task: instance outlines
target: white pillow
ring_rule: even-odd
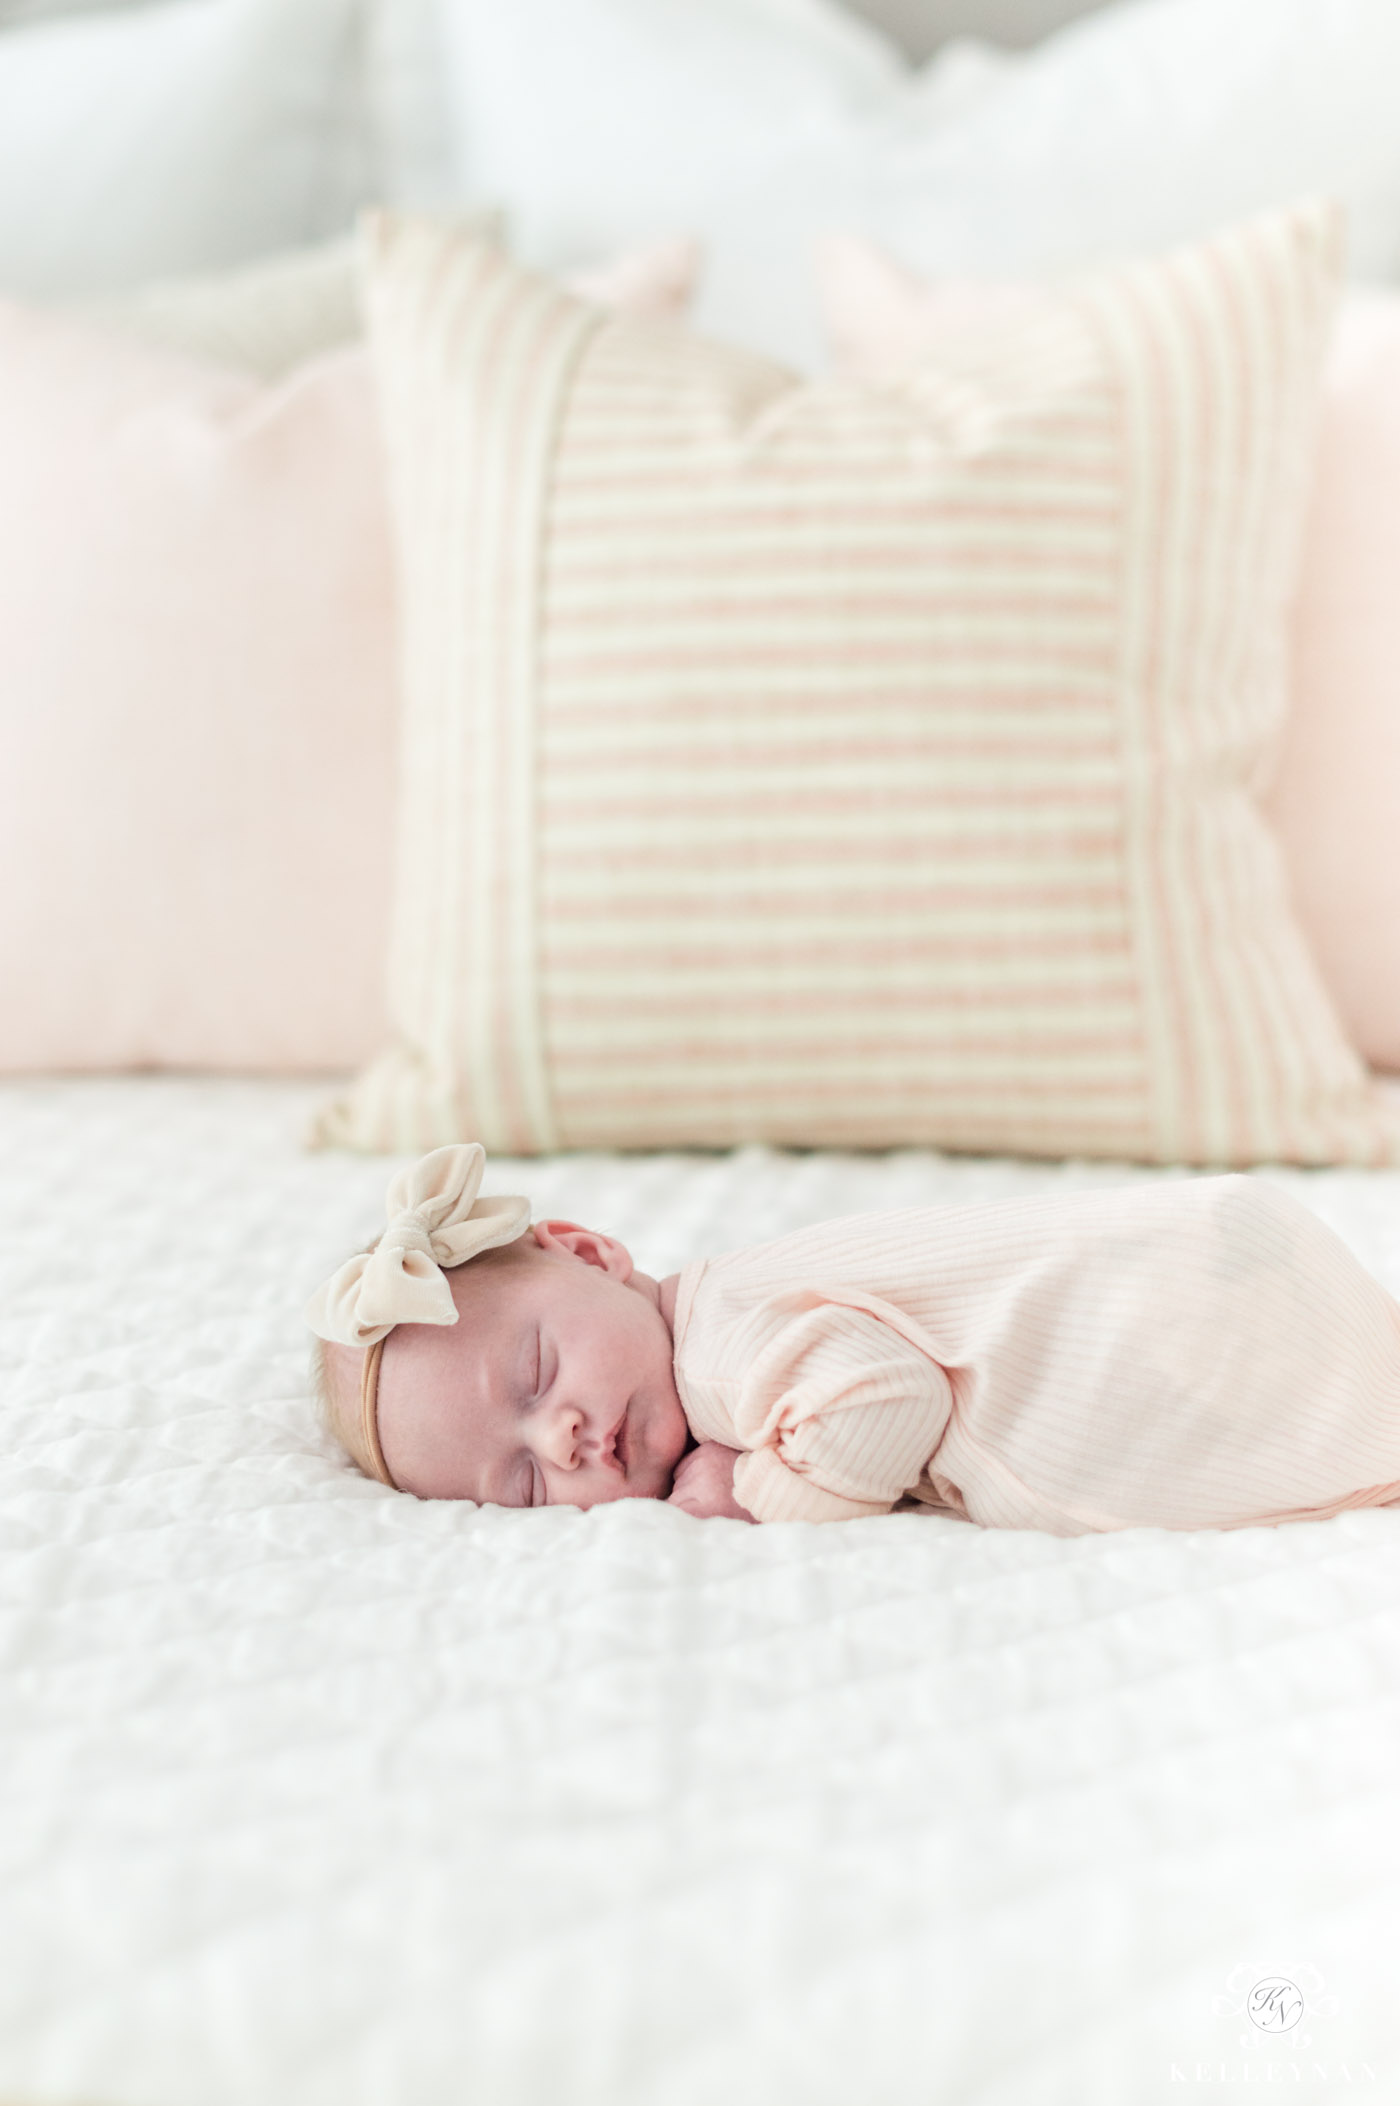
[[[808,271],[812,239],[833,227],[866,232],[926,274],[1045,274],[1202,236],[1226,220],[1318,190],[1339,194],[1351,209],[1353,271],[1385,278],[1400,264],[1400,3],[1378,0],[1122,0],[1019,55],[963,44],[912,72],[887,37],[824,0],[419,0],[399,0],[386,67],[392,189],[409,203],[492,198],[505,208],[514,253],[548,270],[665,226],[688,225],[708,243],[710,265],[695,324],[812,372],[822,364],[822,340]]]
[[[164,0],[164,4],[11,27],[0,32],[0,292],[90,298],[160,276],[210,269],[342,231],[371,189],[359,0]]]
[[[228,271],[159,281],[100,303],[83,303],[79,310],[84,319],[116,326],[160,345],[266,378],[276,378],[306,360],[361,337],[363,330],[355,236],[346,234],[333,241],[264,258]],[[458,223],[502,240],[501,214],[488,209],[460,216]],[[694,275],[683,290],[687,300]]]
[[[849,212],[853,186],[870,155],[870,134],[907,94],[908,65],[889,38],[828,0],[471,0],[401,0],[387,21],[382,68],[387,191],[399,203],[438,206],[490,198],[505,210],[511,253],[526,265],[557,274],[598,249],[597,228],[627,226],[629,242],[685,225],[707,245],[707,277],[692,319],[699,328],[805,359],[819,342],[800,244],[807,227]]]
[[[1400,78],[1400,6],[1393,0],[1119,0],[1119,4],[1063,30],[1031,54],[998,55],[994,74],[950,123],[931,124],[890,151],[874,174],[868,207],[883,236],[919,269],[998,276],[1075,270],[1141,249],[1162,248],[1226,221],[1312,192],[1336,195],[1348,206],[1348,265],[1353,276],[1385,279],[1400,269],[1400,126],[1396,117],[1396,83]],[[946,74],[959,59],[956,46],[941,61]]]

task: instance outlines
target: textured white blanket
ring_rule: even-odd
[[[821,1528],[699,1523],[653,1504],[527,1514],[419,1504],[356,1478],[318,1438],[306,1398],[301,1300],[378,1223],[389,1163],[300,1153],[311,1088],[146,1081],[12,1085],[0,1090],[0,1378],[4,1409],[0,1682],[0,2098],[59,2106],[1143,2106],[1267,2080],[1309,2100],[1400,2096],[1400,1512],[1215,1536],[1144,1531],[1067,1541],[909,1515]],[[934,1158],[779,1157],[757,1149],[726,1158],[580,1158],[491,1168],[494,1185],[621,1234],[648,1270],[855,1208],[955,1201],[1150,1173]],[[1392,1288],[1400,1288],[1400,1175],[1278,1172]]]

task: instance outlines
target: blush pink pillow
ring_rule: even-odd
[[[1312,492],[1294,611],[1291,711],[1270,786],[1260,800],[1283,849],[1296,910],[1352,1041],[1375,1067],[1400,1071],[1400,486],[1400,294],[1348,293],[1340,308],[1326,367]],[[893,380],[959,329],[1035,309],[1046,296],[1036,286],[923,281],[869,241],[833,235],[819,248],[816,271],[833,365],[845,376]]]
[[[145,1067],[311,1072],[354,1068],[381,1044],[394,809],[397,643],[378,411],[367,350],[352,342],[269,382],[115,328],[0,302],[0,987],[0,1073]],[[586,296],[644,311],[674,311],[688,296],[696,252],[673,242],[579,278]]]
[[[393,771],[394,638],[390,556],[370,361],[360,346],[329,354],[270,387],[79,323],[5,304],[0,312],[0,572],[4,581],[0,636],[0,856],[9,881],[0,887],[0,1067],[7,1071],[159,1066],[277,1071],[337,1068],[380,1030]]]
[[[1279,764],[1265,807],[1283,844],[1297,909],[1344,1019],[1362,1053],[1377,1067],[1400,1071],[1400,295],[1352,294],[1341,309],[1325,377],[1322,428],[1295,612],[1293,704]]]
[[[815,246],[815,271],[824,331],[834,369],[840,376],[878,381],[897,378],[928,353],[944,345],[953,331],[1031,313],[1043,304],[1044,292],[1031,285],[993,281],[924,280],[874,243],[856,236],[830,235]]]

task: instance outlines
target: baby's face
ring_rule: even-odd
[[[461,1498],[510,1506],[566,1504],[582,1507],[629,1497],[664,1498],[690,1435],[674,1380],[669,1301],[674,1290],[635,1273],[624,1246],[571,1224],[538,1223],[519,1243],[447,1272],[459,1318],[456,1326],[401,1325],[387,1337],[379,1369],[378,1426],[385,1459],[397,1485],[424,1498]]]

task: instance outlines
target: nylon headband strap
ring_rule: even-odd
[[[373,1475],[383,1484],[394,1489],[399,1489],[387,1467],[379,1437],[377,1414],[377,1395],[379,1371],[384,1341],[382,1337],[367,1348],[362,1365],[360,1428],[364,1452],[370,1463]]]

